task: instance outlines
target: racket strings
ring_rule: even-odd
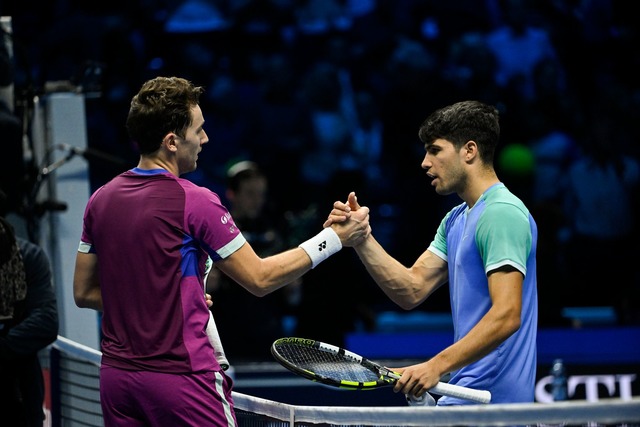
[[[370,390],[395,384],[400,375],[377,363],[348,350],[329,344],[309,339],[290,337],[276,340],[272,345],[271,350],[272,354],[278,362],[291,371],[310,380],[336,387],[353,390]],[[487,390],[477,390],[453,384],[440,382],[429,391],[444,396],[450,396],[482,403],[491,403],[491,393]]]
[[[361,365],[359,362],[349,359],[338,353],[317,348],[291,343],[284,343],[277,346],[277,350],[284,358],[300,368],[313,372],[314,374],[339,381],[347,380],[357,382],[368,382],[378,380],[379,376],[374,372]]]

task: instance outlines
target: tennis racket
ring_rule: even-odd
[[[333,345],[310,339],[291,337],[277,339],[271,346],[271,353],[278,362],[294,373],[310,380],[334,387],[353,390],[367,390],[394,385],[401,376],[389,369],[350,351]],[[480,403],[490,403],[492,394],[486,390],[477,390],[465,387],[440,382],[429,391],[435,394],[460,398]]]
[[[212,312],[209,309],[209,320],[206,327],[206,332],[208,339],[214,350],[215,357],[222,369],[225,371],[229,369],[230,364],[226,357],[217,328]],[[206,293],[206,287],[207,279],[213,265],[211,258],[208,256],[205,266],[205,272],[203,280],[205,293]]]
[[[226,357],[217,328],[212,312],[209,309],[209,320],[207,324],[206,331],[207,336],[210,343],[213,346],[214,350],[215,357],[218,362],[223,370],[229,370],[230,364]]]

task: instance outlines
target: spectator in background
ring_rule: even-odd
[[[327,61],[321,60],[312,66],[304,78],[302,90],[313,132],[313,147],[308,150],[302,160],[301,174],[304,180],[318,193],[326,194],[326,190],[333,176],[342,171],[350,168],[349,161],[353,158],[352,147],[352,125],[351,116],[343,107],[343,99],[346,95],[340,79],[340,70],[336,65]]]
[[[615,308],[619,323],[627,323],[632,317],[637,318],[638,309],[629,297],[639,289],[638,276],[634,265],[640,254],[636,243],[638,232],[638,202],[640,191],[640,165],[639,160],[625,153],[625,129],[608,111],[597,110],[587,119],[589,124],[582,139],[586,142],[584,154],[575,160],[568,169],[568,184],[566,194],[566,216],[570,221],[571,236],[567,256],[572,302],[580,306],[598,306],[609,305]],[[607,292],[601,292],[604,285]]]
[[[249,145],[257,133],[256,95],[243,90],[246,86],[241,85],[233,74],[225,72],[215,72],[210,77],[209,82],[203,95],[202,103],[207,108],[204,113],[209,133],[215,136],[216,150],[205,150],[199,155],[201,167],[189,174],[188,179],[200,185],[222,192],[224,188],[217,188],[224,180],[228,165],[238,158],[249,156]]]
[[[209,275],[206,289],[212,296],[213,305],[211,309],[216,319],[218,328],[227,356],[232,363],[247,361],[271,360],[270,347],[272,342],[286,334],[285,322],[286,316],[294,311],[299,298],[301,278],[287,286],[261,298],[257,298],[214,267]],[[255,162],[249,161],[240,161],[229,168],[227,175],[227,188],[225,194],[229,204],[232,217],[258,255],[264,257],[280,252],[290,246],[284,224],[278,223],[269,208],[268,179]],[[239,312],[243,312],[243,322],[237,322],[235,318]]]
[[[380,116],[379,110],[376,99],[372,92],[367,90],[363,90],[355,93],[354,100],[356,111],[356,122],[352,129],[353,135],[353,140],[352,145],[354,153],[354,157],[353,161],[356,166],[355,169],[361,170],[368,183],[367,186],[374,192],[388,189],[389,183],[385,178],[385,174],[383,168],[382,155],[384,126]]]
[[[501,98],[502,90],[495,82],[495,75],[497,68],[497,61],[494,53],[489,48],[483,35],[477,32],[468,32],[460,35],[450,41],[444,62],[445,66],[442,75],[453,93],[452,97],[456,99],[463,96],[498,105],[505,100]]]
[[[386,166],[385,178],[391,182],[392,190],[386,193],[386,201],[398,212],[422,212],[422,221],[411,223],[394,221],[394,233],[409,232],[413,235],[429,236],[434,228],[439,223],[440,211],[446,201],[429,191],[425,191],[416,198],[414,181],[424,176],[423,172],[413,159],[423,154],[415,130],[429,112],[434,110],[442,98],[449,98],[452,92],[443,78],[439,66],[439,57],[420,40],[401,35],[395,38],[395,43],[385,64],[385,86],[379,100],[381,120],[384,125],[382,155]],[[401,243],[396,242],[387,247],[398,255],[399,259],[409,261],[424,250],[420,239],[410,239]],[[366,197],[359,191],[360,197]],[[415,163],[415,167],[407,166]]]
[[[53,287],[49,260],[42,248],[15,235],[13,227],[3,216],[0,220],[0,413],[4,423],[10,421],[12,427],[42,427],[45,418],[43,409],[45,392],[43,376],[38,354],[43,349],[56,340],[59,326],[56,298]]]
[[[534,97],[533,71],[538,63],[549,58],[555,58],[557,54],[549,34],[545,28],[541,26],[537,20],[538,16],[530,0],[502,0],[500,4],[503,15],[503,23],[487,33],[485,39],[488,47],[495,55],[497,62],[495,81],[498,86],[515,92],[519,96],[529,100]]]
[[[337,0],[300,0],[294,10],[295,23],[298,31],[304,34],[325,34],[334,30],[343,30],[351,27],[352,23],[352,19],[346,6],[345,2]]]
[[[305,156],[309,141],[313,141],[313,131],[310,116],[305,105],[298,92],[300,75],[294,67],[292,56],[284,52],[275,52],[266,56],[261,60],[252,61],[254,74],[259,77],[260,101],[256,114],[257,126],[256,134],[261,138],[252,138],[250,148],[253,159],[259,156],[261,167],[269,177],[270,185],[270,198],[277,201],[278,205],[284,209],[300,210],[300,201],[289,197],[292,190],[301,194],[306,193],[302,179],[292,180],[292,176],[300,177],[301,159]],[[285,163],[282,159],[289,159]]]
[[[568,322],[562,313],[563,308],[572,304],[572,294],[570,289],[565,260],[567,239],[566,227],[568,219],[564,208],[569,166],[580,152],[577,130],[581,127],[583,110],[576,96],[576,88],[566,80],[566,71],[560,62],[554,59],[547,59],[538,63],[534,71],[535,98],[521,104],[516,114],[517,132],[530,148],[533,154],[535,167],[533,173],[531,185],[531,210],[539,226],[538,261],[539,326],[555,326],[564,325]]]

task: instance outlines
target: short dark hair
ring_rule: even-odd
[[[469,100],[456,103],[437,110],[427,117],[420,127],[418,134],[422,143],[429,145],[437,139],[443,139],[452,142],[458,149],[471,140],[477,143],[480,157],[485,163],[492,164],[500,136],[499,113],[498,109],[493,106],[482,103],[478,101]]]
[[[132,99],[126,123],[127,130],[132,141],[136,143],[141,154],[150,154],[157,150],[166,134],[173,132],[184,138],[186,130],[192,122],[191,108],[198,104],[200,96],[204,91],[203,87],[193,85],[190,81],[177,77],[157,77],[144,83],[139,91]]]

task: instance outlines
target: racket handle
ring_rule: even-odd
[[[460,398],[480,403],[490,403],[491,399],[491,393],[487,390],[478,390],[465,387],[442,382],[439,382],[438,384],[429,390],[429,391],[442,396],[448,396]]]
[[[206,329],[206,333],[210,343],[214,350],[215,357],[222,369],[226,371],[230,366],[230,364],[226,357],[212,312],[209,309],[209,320]]]
[[[479,390],[447,383],[443,382],[440,382],[428,391],[443,396],[448,396],[460,398],[480,403],[490,403],[491,399],[491,393],[487,390]],[[397,380],[401,377],[401,375],[387,369],[386,375]]]

